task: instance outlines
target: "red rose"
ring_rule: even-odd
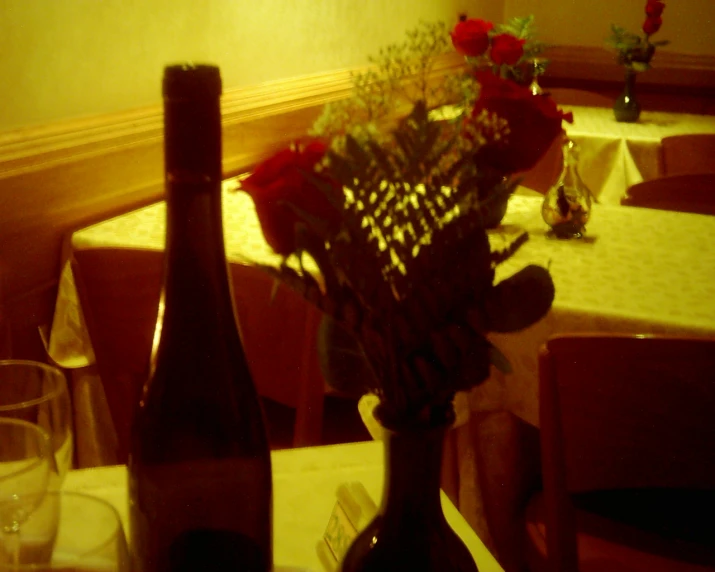
[[[493,29],[493,23],[478,19],[467,19],[458,22],[451,33],[452,42],[457,52],[465,56],[476,57],[485,53],[489,46],[488,32]]]
[[[296,251],[295,234],[295,226],[302,218],[290,205],[326,223],[329,228],[335,228],[340,224],[341,212],[334,207],[321,190],[306,177],[305,172],[313,172],[316,165],[323,157],[328,148],[322,142],[316,140],[282,150],[256,167],[252,174],[242,181],[241,187],[252,197],[265,240],[276,253],[286,256]],[[324,175],[314,172],[314,176],[330,182]]]
[[[658,0],[648,0],[645,8],[645,12],[648,17],[660,17],[665,7],[665,5],[662,1]]]
[[[516,38],[515,36],[508,34],[500,34],[492,37],[490,56],[493,62],[498,65],[506,64],[507,65],[515,65],[523,55],[524,50],[523,48],[525,40]]]
[[[644,33],[649,36],[655,34],[661,28],[662,22],[662,17],[648,17],[645,21],[642,27]]]
[[[489,72],[482,71],[475,74],[481,86],[480,96],[473,109],[472,117],[478,116],[483,109],[492,112],[508,122],[509,132],[501,139],[485,144],[478,152],[476,158],[479,164],[485,165],[505,175],[527,170],[533,167],[548,149],[554,140],[562,131],[562,120],[572,123],[573,118],[571,113],[564,114],[556,105],[552,99],[545,95],[533,95],[527,87],[521,86],[512,81],[501,78]]]

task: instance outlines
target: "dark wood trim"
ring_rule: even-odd
[[[545,77],[584,81],[622,81],[624,73],[623,68],[616,63],[614,52],[605,48],[577,46],[562,46],[549,48],[544,56],[551,60]],[[664,87],[681,87],[689,89],[704,89],[715,90],[715,57],[675,53],[659,50],[651,61],[652,69],[640,74],[642,83]]]
[[[638,96],[645,108],[653,110],[687,112],[701,114],[715,114],[715,57],[673,53],[661,50],[657,52],[653,60],[651,69],[637,76]],[[544,55],[551,61],[546,73],[539,81],[543,88],[555,87],[574,88],[597,92],[615,98],[623,89],[624,69],[616,63],[613,51],[601,47],[564,46],[550,48]]]

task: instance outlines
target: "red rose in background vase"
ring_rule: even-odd
[[[242,181],[241,186],[253,199],[264,237],[276,253],[286,256],[296,251],[295,226],[301,219],[299,215],[290,205],[324,222],[330,228],[335,228],[340,224],[341,214],[330,202],[321,190],[308,180],[305,173],[313,173],[315,177],[338,186],[318,173],[314,173],[314,167],[321,161],[327,149],[326,145],[319,141],[315,140],[302,145],[282,150],[259,165],[248,178]]]
[[[488,32],[493,29],[493,23],[478,19],[465,19],[458,22],[451,33],[451,37],[453,45],[458,53],[471,57],[476,57],[485,53],[489,46],[489,41]]]
[[[662,17],[648,17],[645,21],[642,27],[644,33],[649,36],[655,34],[661,28],[662,22]]]
[[[544,154],[558,135],[562,133],[562,120],[572,123],[573,118],[571,113],[564,114],[550,97],[543,95],[533,95],[528,88],[519,85],[512,81],[500,78],[489,72],[482,71],[475,75],[481,86],[480,96],[473,109],[472,117],[477,117],[483,109],[494,113],[508,122],[509,130],[505,137],[487,144],[480,148],[476,157],[478,164],[495,170],[504,175],[527,170],[533,167]]]
[[[498,65],[515,65],[523,55],[525,40],[516,38],[515,36],[508,34],[500,34],[492,37],[490,56],[493,62]]]
[[[645,12],[648,17],[659,17],[662,15],[665,5],[662,1],[658,0],[648,0],[645,8]]]

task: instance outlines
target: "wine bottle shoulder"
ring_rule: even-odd
[[[160,342],[150,376],[145,384],[134,421],[134,432],[143,436],[137,447],[151,458],[184,459],[204,455],[206,449],[222,456],[267,453],[268,449],[261,404],[240,344],[229,344],[230,337],[207,333],[203,336],[174,338],[167,336]]]

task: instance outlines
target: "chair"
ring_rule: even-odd
[[[641,182],[630,186],[625,197],[621,198],[621,205],[632,206],[691,213],[715,215],[715,173],[701,173],[666,176]]]
[[[695,173],[715,173],[715,134],[709,133],[707,134],[686,134],[663,137],[662,141],[663,173],[668,176]]]
[[[161,287],[163,252],[120,248],[77,249],[73,254],[72,267],[88,332],[94,349],[96,362],[117,434],[119,463],[126,461],[131,420],[140,385],[147,375]],[[317,362],[316,337],[320,313],[297,294],[281,285],[272,300],[273,279],[261,270],[233,263],[230,267],[234,288],[234,298],[245,350],[259,395],[295,409],[296,415],[293,431],[293,446],[319,445],[321,439],[324,387]]]
[[[584,106],[613,108],[614,100],[609,97],[596,92],[573,88],[561,88],[556,87],[552,88],[545,88],[544,92],[549,94],[554,101],[559,105],[569,105]]]
[[[540,415],[543,492],[532,497],[526,512],[527,554],[530,570],[571,571],[699,571],[715,569],[715,415],[715,339],[697,339],[618,335],[573,335],[551,337],[539,352]]]

